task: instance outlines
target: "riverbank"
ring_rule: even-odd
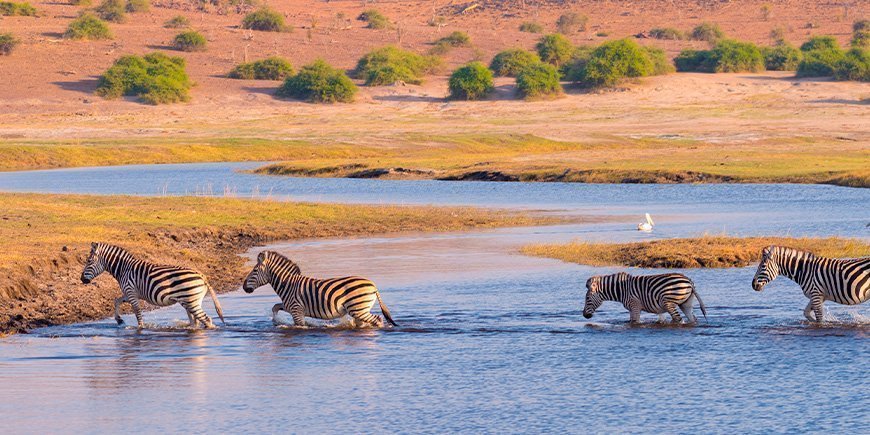
[[[759,261],[762,248],[771,245],[780,245],[809,251],[821,256],[840,258],[862,257],[870,255],[870,243],[858,239],[825,238],[751,237],[703,236],[705,237],[661,240],[648,242],[622,243],[617,244],[576,242],[565,244],[540,244],[524,246],[521,250],[523,254],[557,259],[568,262],[596,266],[618,266],[652,268],[715,268],[747,266]]]
[[[235,291],[244,272],[239,254],[253,246],[271,241],[308,238],[347,237],[400,232],[430,232],[544,224],[562,221],[556,218],[493,210],[454,207],[368,206],[298,203],[228,198],[98,196],[22,194],[0,194],[0,276],[6,277],[0,289],[0,333],[23,332],[30,328],[104,318],[112,312],[112,300],[118,293],[117,282],[105,275],[91,285],[83,285],[78,278],[91,241],[104,241],[121,245],[137,255],[159,263],[188,265],[205,273],[218,292]]]

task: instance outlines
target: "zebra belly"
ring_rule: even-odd
[[[325,312],[318,313],[310,307],[304,307],[304,315],[307,317],[320,319],[325,320],[331,320],[339,318],[345,315],[346,311],[343,306],[339,306],[338,310],[332,309],[326,309]]]

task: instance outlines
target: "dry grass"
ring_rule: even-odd
[[[731,237],[722,236],[705,236],[697,238],[674,239],[655,241],[617,244],[574,242],[567,244],[530,245],[521,249],[524,254],[558,259],[568,262],[598,266],[618,265],[632,267],[663,268],[703,268],[740,267],[749,265],[759,260],[761,250],[767,245],[781,245],[812,252],[818,255],[830,257],[860,257],[870,255],[870,244],[860,240],[837,238]]]
[[[237,288],[243,261],[236,255],[252,246],[274,240],[362,235],[410,231],[448,231],[472,228],[525,225],[549,222],[553,219],[478,209],[392,206],[353,206],[216,198],[176,197],[159,198],[68,195],[0,194],[0,276],[4,277],[0,290],[0,331],[99,318],[109,315],[111,299],[118,294],[117,286],[110,278],[100,279],[98,285],[84,286],[77,280],[91,241],[104,241],[119,244],[144,257],[157,262],[192,266],[204,272],[220,292]]]

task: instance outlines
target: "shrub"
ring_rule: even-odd
[[[516,77],[520,71],[527,67],[542,62],[537,54],[521,49],[509,49],[496,54],[492,60],[489,68],[494,72],[495,76],[501,76]]]
[[[38,12],[35,7],[26,2],[19,3],[4,1],[0,1],[0,15],[9,16],[36,16]]]
[[[186,17],[182,15],[178,15],[168,20],[164,23],[164,27],[167,28],[177,29],[180,28],[186,28],[190,26],[190,20]]]
[[[450,98],[457,99],[474,100],[482,98],[494,90],[493,77],[492,73],[482,62],[471,62],[455,70],[450,76],[449,83]]]
[[[64,35],[65,38],[72,39],[84,39],[91,40],[112,39],[112,34],[106,22],[105,22],[98,17],[90,13],[85,13],[70,23]]]
[[[0,55],[9,55],[15,47],[19,44],[19,40],[14,37],[11,33],[0,33]]]
[[[713,73],[728,72],[756,72],[764,70],[765,66],[764,57],[758,47],[751,43],[728,40],[723,40],[718,42],[712,50],[684,50],[674,59],[678,71],[689,71]]]
[[[423,56],[419,54],[392,46],[386,46],[373,50],[360,58],[354,71],[356,77],[365,80],[365,84],[369,86],[385,85],[394,83],[398,81],[415,84],[421,83],[424,75],[438,70],[442,64],[441,59],[433,56]]]
[[[242,24],[242,28],[261,31],[282,32],[291,30],[285,23],[283,15],[271,9],[265,7],[248,14],[243,18]]]
[[[855,22],[853,25],[853,36],[851,42],[852,48],[870,48],[870,20],[861,20]]]
[[[837,63],[834,69],[834,78],[837,80],[849,80],[862,81],[866,82],[870,81],[870,50],[867,49],[853,48],[846,53],[842,60]]]
[[[187,52],[204,51],[206,50],[207,42],[205,37],[200,33],[192,30],[180,33],[173,39],[173,47],[179,50]]]
[[[229,78],[250,80],[254,79],[263,80],[283,80],[292,75],[294,71],[290,62],[285,59],[278,57],[269,57],[269,58],[247,63],[240,64],[233,68],[228,75]]]
[[[92,2],[91,0],[70,0],[68,4],[75,6],[89,6],[93,3]]]
[[[800,50],[805,52],[817,50],[839,50],[840,48],[838,43],[836,39],[832,36],[815,36],[801,45]]]
[[[104,20],[116,23],[123,23],[126,19],[126,4],[121,0],[104,0],[100,5],[95,8],[95,12]]]
[[[836,45],[835,40],[833,45],[827,40],[818,39],[809,41],[802,46],[803,58],[798,65],[796,75],[799,77],[821,77],[832,76],[836,67],[845,58],[845,53]],[[803,50],[804,47],[810,48],[815,47],[821,47],[816,49]]]
[[[521,32],[534,33],[539,33],[543,32],[543,27],[539,23],[533,22],[525,22],[520,25],[519,29]]]
[[[525,98],[538,98],[558,95],[562,93],[562,88],[560,82],[560,75],[556,67],[550,64],[538,62],[526,66],[516,75],[516,86],[521,95]]]
[[[542,37],[536,45],[536,50],[541,60],[554,65],[559,66],[570,60],[574,48],[569,40],[564,36],[560,34],[551,34]]]
[[[773,71],[795,71],[803,57],[802,51],[787,43],[783,42],[771,47],[765,47],[761,49],[765,62],[765,69]]]
[[[556,25],[558,32],[564,34],[573,33],[581,31],[585,31],[588,21],[588,17],[577,13],[568,13],[560,16],[557,20]]]
[[[690,34],[690,39],[703,41],[714,42],[724,37],[724,33],[718,25],[714,23],[702,23],[694,28]]]
[[[132,13],[145,12],[149,10],[150,6],[150,0],[127,0],[126,11]]]
[[[561,66],[560,71],[561,75],[567,80],[574,82],[581,82],[583,79],[583,74],[586,66],[595,48],[591,46],[579,46],[574,48],[570,60]]]
[[[388,29],[391,25],[389,19],[377,10],[373,9],[369,9],[361,13],[357,18],[358,20],[363,21],[367,23],[367,28],[376,29]]]
[[[340,102],[352,102],[357,88],[344,72],[334,68],[320,58],[311,64],[304,66],[297,74],[287,78],[277,91],[275,96],[295,98],[315,102],[329,103]]]
[[[96,94],[108,99],[117,98],[121,96],[137,96],[144,101],[151,104],[158,104],[179,102],[189,100],[189,90],[192,85],[186,73],[184,59],[180,57],[171,57],[164,54],[155,52],[142,57],[133,55],[124,56],[115,61],[113,65],[100,77]]]
[[[645,50],[635,41],[628,39],[622,39],[604,43],[595,49],[592,53],[582,72],[581,82],[588,86],[602,86],[607,87],[615,85],[624,78],[639,77],[650,75],[654,72],[655,66]]]
[[[682,40],[684,36],[680,30],[672,28],[655,28],[651,29],[649,33],[652,38],[664,40]]]
[[[468,34],[464,32],[460,31],[454,31],[448,35],[437,40],[435,42],[436,45],[446,45],[452,47],[466,47],[471,45],[471,40]]]
[[[672,73],[675,71],[675,67],[663,49],[655,47],[643,47],[647,54],[653,65],[653,69],[650,75],[664,75]]]

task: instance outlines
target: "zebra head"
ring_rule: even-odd
[[[298,266],[293,262],[279,253],[272,251],[263,251],[258,256],[257,263],[245,279],[242,287],[245,292],[251,293],[256,289],[267,284],[271,284],[282,281],[290,276],[300,274],[301,272]]]
[[[584,318],[588,319],[592,318],[595,311],[599,308],[603,301],[601,293],[601,276],[592,276],[587,280],[586,285],[587,290],[585,298],[585,303],[583,313]]]
[[[778,276],[780,271],[778,262],[773,258],[776,253],[776,247],[772,246],[768,246],[762,250],[761,260],[752,282],[753,289],[757,291],[762,291],[765,285],[772,281]]]
[[[92,243],[90,252],[81,275],[81,280],[83,284],[88,284],[99,275],[105,271],[106,267],[102,257],[99,252],[99,243]]]

